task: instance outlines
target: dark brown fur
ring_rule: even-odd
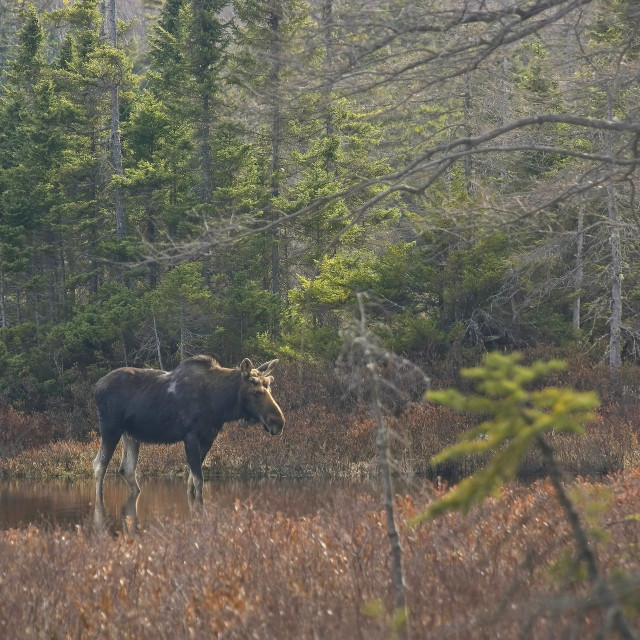
[[[188,488],[201,496],[202,486],[201,466],[223,424],[230,421],[243,419],[252,423],[261,423],[267,432],[273,435],[280,434],[284,426],[284,415],[271,395],[270,386],[273,379],[269,374],[277,360],[273,360],[255,369],[249,359],[244,359],[239,368],[229,369],[222,367],[211,357],[200,355],[185,360],[172,372],[126,367],[114,370],[98,381],[94,394],[98,409],[101,446],[93,463],[96,481],[96,496],[101,499],[104,474],[118,442],[123,438],[123,457],[119,470],[135,494],[140,492],[135,475],[140,442],[171,443],[183,441],[190,472]]]

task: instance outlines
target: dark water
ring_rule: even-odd
[[[186,479],[166,478],[143,478],[139,481],[142,491],[136,502],[131,500],[129,489],[122,479],[116,476],[106,476],[104,488],[104,509],[96,509],[94,480],[28,480],[24,479],[0,480],[0,530],[31,525],[68,528],[95,525],[97,516],[109,529],[120,530],[129,527],[135,518],[135,526],[143,527],[155,522],[180,519],[188,516],[195,506],[186,493]],[[329,508],[338,501],[364,493],[377,493],[377,485],[368,482],[340,483],[316,480],[266,479],[242,480],[216,479],[205,482],[203,494],[204,504],[229,508],[238,500],[242,503],[250,500],[255,504],[269,502],[271,508],[293,516],[310,515],[323,508]]]

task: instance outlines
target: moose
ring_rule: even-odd
[[[123,452],[119,472],[135,495],[140,493],[136,472],[140,443],[167,443],[184,442],[186,458],[190,471],[187,485],[189,493],[201,499],[203,483],[202,464],[220,430],[227,421],[242,420],[249,423],[260,423],[269,434],[278,435],[283,431],[285,420],[282,411],[271,395],[272,369],[278,360],[272,360],[254,368],[250,359],[245,358],[238,368],[224,368],[211,356],[197,355],[182,361],[176,369],[170,372],[129,367],[115,369],[100,379],[95,386],[94,395],[98,411],[101,443],[93,464],[96,486],[96,503],[102,501],[104,475],[118,443],[123,438]]]

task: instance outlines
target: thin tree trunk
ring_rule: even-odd
[[[581,311],[582,291],[584,279],[584,226],[585,204],[583,195],[580,200],[578,211],[576,246],[576,265],[574,281],[574,292],[575,296],[573,305],[572,324],[573,330],[578,331],[581,327]],[[568,25],[564,34],[565,54],[565,88],[563,93],[571,109],[577,112],[579,108],[576,98],[575,61],[579,53],[578,40],[575,36],[574,25]]]
[[[156,346],[158,361],[160,369],[162,370],[164,369],[162,361],[161,350],[161,345],[159,337],[158,332],[156,321],[155,314],[153,314],[153,325],[154,335]]]
[[[57,318],[57,302],[58,298],[57,291],[57,271],[55,263],[55,254],[46,260],[45,265],[45,269],[48,273],[48,296],[49,320],[52,324],[56,322]]]
[[[281,62],[280,19],[278,1],[272,0],[268,18],[268,22],[271,33],[271,45],[270,49],[271,67],[269,79],[269,84],[272,113],[272,143],[271,166],[271,196],[273,200],[279,196],[280,176],[280,126],[281,122],[280,87],[280,70]],[[279,226],[275,224],[272,234],[271,258],[272,280],[272,292],[279,296],[280,292]]]
[[[596,556],[592,549],[580,516],[563,485],[561,472],[553,454],[553,450],[543,437],[538,437],[538,445],[544,457],[551,482],[557,497],[558,501],[566,516],[571,528],[579,562],[585,567],[588,579],[592,583],[594,588],[593,597],[597,605],[603,607],[606,612],[605,618],[612,629],[618,632],[620,636],[626,640],[639,640],[633,632],[605,577],[601,574]]]
[[[60,267],[61,293],[62,300],[66,307],[67,299],[68,301],[67,286],[67,277],[66,264],[65,245],[64,240],[65,239],[61,238],[58,254],[58,258]]]
[[[616,370],[622,365],[621,350],[622,298],[622,273],[621,240],[617,206],[615,196],[615,189],[612,179],[613,167],[609,166],[610,177],[606,187],[606,198],[608,219],[610,228],[611,274],[611,309],[609,355],[609,366],[612,371]],[[607,91],[607,116],[608,120],[613,120],[613,103],[612,90]],[[611,157],[612,149],[612,137],[610,131],[605,131],[605,154]]]
[[[0,268],[0,327],[4,328],[8,326],[7,316],[6,299],[5,281],[4,274],[4,270]]]
[[[145,190],[146,200],[146,212],[144,235],[144,239],[152,248],[155,243],[156,237],[156,223],[155,208],[153,202],[153,189],[149,188]],[[150,261],[148,273],[148,280],[150,288],[154,289],[157,284],[159,276],[159,266],[157,261]]]
[[[185,358],[185,324],[184,309],[184,305],[181,305],[180,320],[180,333],[179,352],[179,356],[181,363]]]
[[[210,95],[206,92],[203,96],[203,109],[201,125],[201,153],[202,161],[201,174],[202,186],[202,199],[204,203],[210,203],[212,198],[212,181],[211,156],[209,143],[210,139],[211,118],[210,107]]]
[[[111,89],[111,125],[112,135],[111,139],[112,147],[112,154],[115,173],[119,176],[124,176],[121,147],[121,143],[119,127],[119,109],[118,88],[115,84]],[[116,220],[116,234],[119,239],[126,237],[126,219],[121,189],[117,186],[114,190],[114,200]]]
[[[404,633],[408,633],[408,612],[406,606],[406,599],[402,560],[402,549],[395,519],[393,478],[391,472],[388,430],[381,406],[379,380],[376,363],[367,331],[363,294],[357,293],[360,316],[359,338],[364,354],[368,377],[371,381],[373,389],[372,406],[373,413],[376,420],[376,442],[378,453],[383,494],[383,505],[385,514],[387,533],[390,547],[391,571],[391,579],[393,591],[394,616],[402,616],[395,621],[403,624]]]
[[[581,325],[581,292],[583,284],[584,272],[583,256],[584,248],[584,200],[582,199],[580,203],[578,211],[577,234],[576,263],[576,268],[574,282],[574,287],[575,295],[573,309],[572,325],[574,330],[579,330]]]
[[[326,90],[326,103],[323,109],[325,124],[325,132],[326,136],[330,136],[334,134],[335,130],[331,108],[331,95],[333,91],[333,50],[335,46],[333,28],[333,0],[324,0],[322,7],[322,25],[324,32],[325,55],[324,62],[324,70]],[[327,166],[327,170],[330,171],[331,167]],[[327,165],[331,164],[328,159]]]
[[[124,176],[122,156],[122,149],[120,133],[119,106],[119,91],[118,84],[114,81],[110,89],[111,99],[111,139],[110,139],[114,172],[117,176]],[[113,48],[117,50],[116,9],[116,0],[105,0],[105,33]],[[117,187],[114,190],[114,199],[116,222],[116,234],[119,239],[126,237],[126,220],[121,188]]]
[[[91,199],[92,203],[91,212],[90,244],[93,248],[98,244],[98,221],[100,217],[98,191],[99,169],[94,169],[92,176],[93,178],[91,186]],[[90,251],[91,275],[89,281],[89,290],[92,295],[96,294],[99,288],[100,282],[99,262],[95,251]],[[97,147],[96,134],[95,129],[91,133],[91,140],[90,145],[91,153],[91,157],[95,157]]]
[[[499,92],[497,98],[497,105],[500,125],[503,125],[512,120],[511,98],[512,94],[512,87],[510,86],[511,68],[511,64],[508,55],[508,51],[503,47],[501,65],[501,77],[498,81]]]
[[[470,88],[470,74],[465,74],[465,83],[466,87],[464,92],[463,101],[463,112],[465,136],[470,139],[472,135],[471,119],[472,105],[472,98]],[[473,174],[473,165],[472,154],[468,153],[464,157],[465,190],[470,197],[474,195]]]
[[[613,186],[609,185],[607,189],[607,206],[609,222],[611,226],[610,235],[612,276],[611,287],[611,311],[609,353],[609,365],[611,370],[617,370],[622,365],[621,349],[622,299],[622,285],[621,246],[620,231],[618,223],[618,215]]]

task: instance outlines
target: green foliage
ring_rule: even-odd
[[[633,0],[606,0],[599,4],[599,10],[595,24],[589,28],[588,32],[593,41],[599,45],[611,46],[620,45],[628,42],[629,35],[633,35],[632,46],[627,49],[626,54],[635,59],[640,52],[640,41],[634,25],[636,18],[635,13],[637,9]]]
[[[33,4],[29,2],[23,6],[23,25],[18,34],[20,46],[15,68],[19,74],[22,70],[26,71],[42,63],[41,52],[41,48],[44,38],[44,34],[35,8]]]
[[[168,354],[170,359],[176,364],[186,356],[201,352],[206,335],[215,327],[215,310],[213,298],[205,285],[200,261],[180,265],[166,273],[159,282],[157,287],[146,294],[143,301],[144,319],[148,328],[153,327],[153,335],[156,342],[156,353],[158,348]]]
[[[204,287],[201,262],[194,262],[181,265],[169,271],[159,284],[157,288],[148,294],[149,308],[152,313],[170,314],[173,308],[188,306],[198,307],[202,305],[202,311],[206,311],[206,303],[211,297]]]
[[[273,353],[274,346],[268,336],[281,311],[281,302],[276,296],[243,275],[239,274],[234,276],[225,288],[218,302],[221,319],[221,329],[216,336],[210,338],[210,348],[215,353],[227,353],[230,360],[235,362],[247,353]]]
[[[395,4],[378,8],[376,21],[351,3],[315,5],[299,1],[146,0],[149,47],[120,22],[117,50],[104,40],[99,0],[74,0],[53,11],[40,10],[42,3],[4,3],[0,8],[0,264],[2,385],[22,396],[69,374],[75,365],[148,364],[162,357],[170,364],[194,349],[210,351],[223,361],[236,361],[248,351],[331,360],[338,354],[341,330],[351,322],[356,292],[369,293],[371,327],[391,349],[434,363],[473,356],[488,348],[517,348],[532,344],[597,347],[608,330],[607,256],[601,254],[603,202],[596,197],[586,202],[586,283],[574,291],[576,207],[572,205],[504,227],[504,217],[541,204],[543,197],[578,181],[586,160],[544,150],[544,144],[585,153],[602,153],[602,137],[569,124],[545,125],[486,142],[490,145],[515,145],[519,149],[498,159],[493,152],[467,155],[459,140],[528,114],[575,112],[602,117],[608,93],[597,74],[611,67],[615,48],[628,41],[612,111],[623,121],[633,116],[637,87],[621,77],[637,54],[632,2],[617,0],[603,2],[581,23],[584,64],[575,57],[567,71],[554,39],[533,34],[514,43],[498,67],[490,54],[480,68],[442,78],[419,53],[423,47],[399,20],[408,12]],[[624,252],[627,357],[636,359],[637,245],[630,232]],[[119,86],[124,175],[114,177],[109,147],[111,84]],[[116,237],[112,198],[117,187],[126,210],[128,238]],[[450,51],[459,29],[452,27],[432,36],[434,50]],[[572,329],[572,305],[579,295],[589,328]],[[483,25],[474,23],[463,37],[482,40]],[[454,143],[446,153],[462,154],[450,164],[441,161],[441,151]],[[623,214],[627,216],[626,193],[616,194]],[[30,384],[13,384],[21,371]],[[267,233],[249,235],[266,223]]]
[[[313,278],[300,277],[300,287],[289,292],[290,305],[284,322],[285,332],[282,338],[291,349],[299,349],[302,343],[307,353],[324,358],[334,358],[340,345],[339,330],[349,325],[358,292],[367,292],[379,305],[371,317],[374,329],[378,328],[397,350],[408,351],[417,348],[436,336],[441,337],[436,328],[436,313],[431,314],[433,270],[425,261],[425,254],[417,245],[405,243],[387,244],[378,254],[366,249],[337,252],[333,257],[323,256],[318,265],[318,274]]]
[[[487,233],[477,235],[472,246],[451,251],[448,257],[446,267],[440,276],[443,283],[443,301],[446,309],[454,317],[467,314],[470,305],[482,308],[491,294],[495,293],[498,285],[504,277],[509,267],[509,240],[507,235],[502,233]]]
[[[472,455],[490,454],[489,462],[477,472],[462,481],[441,499],[435,502],[419,519],[433,518],[449,510],[466,510],[498,490],[505,480],[513,478],[524,455],[544,435],[551,432],[582,433],[584,424],[594,419],[593,411],[600,403],[594,392],[581,392],[559,387],[547,387],[537,390],[526,390],[527,386],[565,368],[565,362],[554,360],[548,362],[538,361],[527,367],[520,365],[519,354],[505,355],[495,352],[485,356],[483,365],[461,371],[462,375],[475,382],[479,394],[466,396],[452,389],[444,391],[432,391],[427,394],[428,400],[455,410],[480,416],[483,420],[477,427],[465,433],[462,439],[432,459],[434,465]]]

